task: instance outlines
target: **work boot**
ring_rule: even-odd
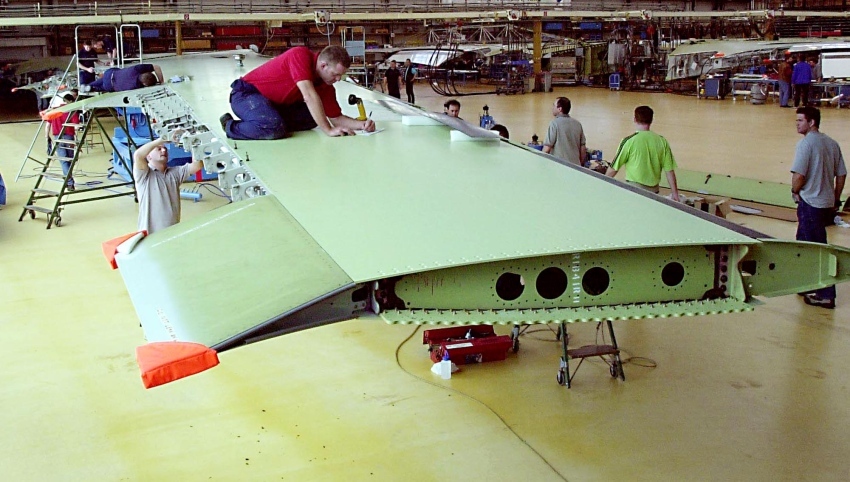
[[[820,297],[815,294],[808,294],[804,296],[804,302],[808,305],[826,308],[827,309],[835,309],[835,299],[825,299]]]
[[[233,116],[229,113],[226,113],[219,118],[220,122],[222,129],[222,130],[226,132],[226,127],[228,122],[234,120]]]

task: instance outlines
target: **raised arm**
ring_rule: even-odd
[[[168,136],[170,142],[176,145],[180,145],[182,138],[186,132],[186,129],[178,128],[171,132]],[[201,159],[196,159],[193,151],[192,154],[192,162],[189,166],[189,174],[192,175],[200,171],[203,167],[203,163]]]
[[[157,139],[141,146],[133,153],[133,161],[134,169],[142,171],[149,169],[148,165],[147,156],[156,148],[166,143],[166,139]]]

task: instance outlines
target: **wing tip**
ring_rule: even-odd
[[[202,344],[187,342],[171,341],[173,342],[153,342],[137,347],[136,353],[143,383],[146,388],[151,388],[193,375],[214,367],[220,363],[216,351]]]
[[[144,237],[148,234],[146,230],[142,230],[120,236],[109,240],[102,243],[102,249],[105,257],[113,270],[117,268],[117,263],[115,259],[119,246],[126,241],[136,237],[136,242],[138,242],[138,238]]]

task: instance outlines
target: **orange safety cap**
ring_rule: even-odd
[[[173,342],[155,342],[137,347],[136,354],[138,363],[145,388],[151,388],[193,375],[214,367],[220,363],[216,351],[201,344],[196,343],[172,341]]]
[[[118,246],[127,240],[141,233],[146,236],[148,231],[142,230],[111,239],[102,243],[102,249],[104,254],[112,269],[117,269],[117,263],[115,260],[115,254],[116,256]]]
[[[64,112],[57,110],[48,110],[41,113],[41,118],[45,121],[50,121],[61,116]]]

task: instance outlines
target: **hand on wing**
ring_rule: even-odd
[[[364,121],[363,120],[363,125],[362,129],[367,132],[371,132],[375,131],[376,127],[374,121],[370,120],[372,119],[368,119]]]
[[[355,133],[352,129],[341,127],[335,127],[328,131],[328,136],[335,137],[342,136],[355,135]]]

